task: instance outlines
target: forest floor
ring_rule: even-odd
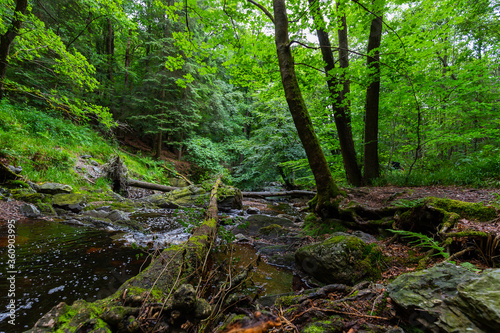
[[[375,208],[381,208],[395,201],[402,200],[414,200],[427,197],[435,197],[444,198],[468,202],[481,202],[485,204],[500,202],[500,189],[479,189],[455,186],[433,186],[411,187],[384,186],[382,187],[366,187],[354,188],[347,190],[349,200],[354,200],[368,207]]]

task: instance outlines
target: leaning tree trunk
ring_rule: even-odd
[[[13,41],[18,34],[22,24],[22,17],[25,13],[27,9],[28,1],[26,0],[17,0],[15,9],[13,15],[11,24],[7,30],[4,34],[0,36],[0,101],[3,97],[4,93],[4,82],[6,74],[8,63],[7,59],[9,54],[10,47]]]
[[[323,216],[338,215],[338,205],[333,199],[340,194],[340,190],[335,183],[332,176],[327,162],[313,127],[311,118],[303,98],[297,79],[295,71],[288,33],[288,18],[286,12],[285,0],[273,0],[275,27],[275,40],[281,76],[286,99],[296,128],[300,139],[305,150],[309,164],[314,175],[317,188],[317,196],[311,201],[311,205],[319,215]]]
[[[335,68],[335,62],[328,33],[323,29],[326,25],[319,6],[319,1],[313,0],[308,0],[311,14],[317,26],[317,33],[318,39],[321,49],[323,60],[326,63],[325,68],[327,79],[327,85],[331,96],[338,95],[332,106],[334,111],[334,117],[339,139],[342,156],[347,179],[350,184],[356,186],[360,186],[362,181],[360,169],[357,162],[356,154],[351,127],[351,120],[349,112],[349,104],[346,97],[350,90],[350,83],[345,77],[345,73],[338,79],[331,75],[331,71]],[[338,30],[339,40],[339,64],[342,69],[347,69],[349,65],[348,53],[346,15],[342,17],[342,28]],[[341,91],[337,91],[337,87],[340,83],[343,87]]]
[[[378,120],[379,106],[380,84],[380,66],[379,62],[380,58],[378,49],[381,43],[382,29],[382,15],[378,15],[372,20],[371,25],[367,51],[367,65],[371,82],[367,89],[365,108],[365,125],[364,164],[364,181],[369,184],[380,175],[378,152]],[[383,6],[384,0],[379,1],[375,0],[373,4]],[[374,11],[378,14],[382,9]]]

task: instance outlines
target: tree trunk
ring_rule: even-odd
[[[125,62],[124,64],[125,68],[124,87],[126,89],[127,89],[129,74],[129,68],[131,60],[130,51],[131,40],[132,34],[132,29],[129,29],[129,36],[127,40],[126,50],[125,55]]]
[[[365,126],[364,163],[364,181],[369,184],[380,175],[378,152],[378,121],[379,105],[380,83],[380,66],[379,62],[380,58],[378,49],[381,43],[382,29],[382,14],[372,19],[367,51],[367,65],[370,78],[370,83],[367,89],[365,108]],[[382,10],[384,0],[374,0],[374,6],[380,6],[373,11],[378,15]]]
[[[304,197],[307,196],[314,197],[317,193],[312,191],[294,190],[290,190],[292,191],[269,192],[241,192],[241,193],[243,197],[252,198],[262,198],[280,196]]]
[[[326,25],[319,5],[319,1],[313,0],[309,0],[310,11],[317,26],[316,32],[321,49],[323,60],[326,63],[325,68],[328,88],[331,96],[337,95],[336,101],[332,105],[334,113],[334,117],[340,144],[344,167],[347,179],[350,184],[356,186],[360,186],[362,181],[361,176],[361,172],[357,162],[356,154],[351,127],[351,121],[349,109],[349,102],[344,98],[350,91],[350,83],[345,78],[344,72],[338,80],[329,73],[335,68],[335,62],[328,34],[323,27]],[[346,15],[342,16],[342,29],[338,29],[339,43],[339,63],[341,68],[347,69],[349,65],[348,53]],[[340,82],[343,86],[342,91],[338,92],[336,88]]]
[[[22,23],[22,15],[26,13],[28,2],[27,0],[17,0],[15,9],[12,18],[12,23],[4,34],[0,36],[0,101],[3,97],[4,93],[4,80],[5,80],[8,63],[7,59],[9,54],[11,44],[15,38],[19,33]]]
[[[338,215],[338,204],[333,199],[340,194],[339,189],[335,183],[332,176],[327,162],[313,127],[311,118],[303,98],[297,79],[295,71],[288,33],[288,18],[286,12],[286,6],[284,0],[273,0],[275,27],[275,40],[281,76],[286,99],[296,128],[300,139],[307,155],[308,161],[314,176],[317,188],[317,194],[310,204],[320,216],[334,216]]]
[[[155,154],[154,158],[155,160],[159,160],[161,157],[162,146],[163,138],[163,133],[161,129],[160,130],[157,135],[157,139],[155,147]]]
[[[168,186],[152,183],[145,182],[129,178],[129,179],[126,180],[126,184],[129,186],[137,187],[147,189],[160,191],[164,192],[168,192],[173,191],[179,189],[179,187],[174,187]]]
[[[108,31],[106,39],[106,52],[108,59],[108,78],[111,83],[113,80],[113,69],[114,47],[114,31],[111,19],[107,18],[108,27]]]

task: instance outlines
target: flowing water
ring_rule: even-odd
[[[15,282],[16,326],[8,324],[9,316],[7,306],[11,300],[7,294],[10,284],[7,280],[7,225],[0,225],[0,332],[21,332],[32,327],[39,318],[60,302],[71,304],[78,299],[92,301],[109,296],[125,281],[138,273],[145,256],[139,257],[143,252],[127,247],[123,247],[122,243],[111,240],[111,232],[84,227],[78,227],[42,220],[23,220],[16,223],[16,274]]]
[[[144,247],[161,249],[171,244],[178,244],[188,239],[190,235],[185,229],[193,222],[202,219],[203,211],[189,210],[184,211],[163,209],[151,210],[145,209],[132,214],[131,218],[145,227],[142,231],[107,231],[89,227],[75,226],[49,221],[28,219],[16,222],[16,276],[15,281],[16,327],[7,323],[10,318],[7,306],[11,300],[7,295],[10,283],[7,279],[7,239],[8,229],[6,225],[0,225],[0,332],[21,332],[32,327],[39,318],[60,302],[65,302],[70,305],[77,299],[92,301],[106,297],[114,293],[120,285],[146,267],[144,252],[129,245],[134,244]],[[252,275],[253,287],[248,292],[258,291],[261,295],[282,293],[291,291],[292,275],[289,270],[270,265],[262,261]],[[233,248],[233,257],[238,258],[236,267],[244,268],[249,262],[254,262],[257,256],[252,246],[237,244]],[[281,211],[281,207],[272,207],[276,211]]]

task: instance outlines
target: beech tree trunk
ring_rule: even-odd
[[[11,24],[7,30],[4,34],[0,36],[0,101],[3,97],[4,93],[4,80],[5,80],[8,63],[7,59],[9,54],[11,44],[15,38],[19,33],[22,23],[22,15],[26,13],[28,2],[27,0],[17,0],[15,9],[12,18]]]
[[[381,13],[384,0],[375,0],[373,4],[380,6],[380,9],[375,9],[376,17],[372,20],[371,25],[367,51],[367,66],[370,74],[370,84],[367,89],[365,108],[365,128],[364,135],[365,139],[364,150],[364,179],[367,184],[371,183],[373,179],[378,178],[380,174],[378,152],[378,120],[379,106],[380,84],[380,66],[379,62],[380,58],[378,49],[381,43],[382,29],[382,15]]]
[[[350,91],[350,85],[349,80],[346,80],[344,72],[338,79],[330,74],[335,67],[335,62],[328,33],[323,29],[326,25],[319,5],[319,1],[315,0],[309,0],[310,11],[317,27],[316,31],[321,49],[323,60],[326,63],[325,68],[327,79],[327,85],[331,96],[338,95],[332,106],[334,113],[334,117],[340,144],[344,167],[347,179],[350,184],[356,186],[360,186],[362,181],[360,169],[357,162],[356,153],[351,129],[350,106],[345,97]],[[344,14],[342,18],[342,28],[338,30],[339,44],[339,63],[341,68],[347,69],[349,65],[346,18]],[[338,84],[342,84],[343,87],[341,91],[337,91]],[[339,4],[337,1],[337,9]]]
[[[275,25],[275,40],[281,76],[286,99],[296,128],[300,139],[305,150],[309,164],[314,175],[317,188],[317,194],[310,204],[320,216],[338,216],[338,205],[334,199],[340,192],[332,177],[329,167],[313,127],[311,118],[303,98],[297,79],[294,66],[294,62],[291,51],[288,33],[288,18],[286,12],[285,0],[273,0],[273,4]]]

